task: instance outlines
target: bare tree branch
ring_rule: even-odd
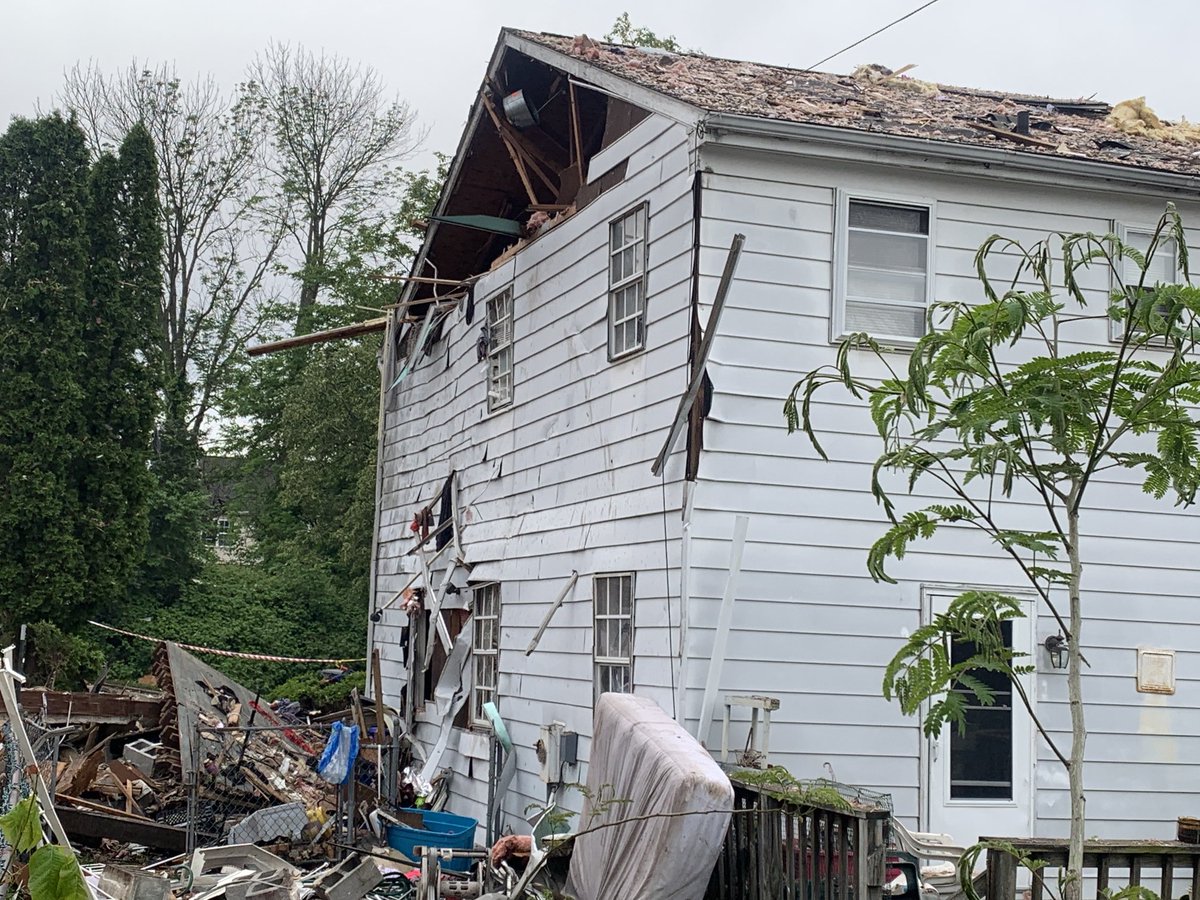
[[[344,58],[273,44],[249,67],[250,84],[267,119],[272,150],[267,167],[281,186],[292,215],[290,233],[299,252],[301,289],[296,321],[297,333],[309,330],[312,311],[323,286],[331,248],[336,238],[358,220],[355,210],[378,191],[390,167],[412,152],[424,136],[414,130],[415,116],[406,104],[388,96],[375,70],[354,65]]]
[[[196,385],[199,400],[192,412],[192,433],[202,435],[211,399],[220,386],[208,382],[223,367],[238,337],[255,317],[251,312],[268,298],[268,273],[277,259],[285,229],[285,209],[262,202],[270,195],[262,152],[261,109],[253,92],[244,86],[230,93],[221,89],[210,75],[185,84],[170,64],[144,65],[135,61],[119,73],[107,74],[91,64],[69,70],[57,101],[76,115],[97,153],[116,145],[129,128],[140,121],[154,140],[158,166],[160,206],[164,232],[163,266],[164,276],[160,321],[164,384],[182,377]]]

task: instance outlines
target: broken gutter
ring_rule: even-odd
[[[999,147],[995,148],[808,123],[792,122],[726,113],[712,113],[704,122],[700,140],[717,145],[743,146],[736,138],[764,139],[778,143],[767,145],[754,144],[750,147],[782,153],[879,164],[881,157],[900,155],[911,168],[959,171],[964,167],[973,167],[972,174],[1043,184],[1047,182],[1099,190],[1161,194],[1164,190],[1200,198],[1200,176],[1125,166],[1068,156],[1049,156]]]

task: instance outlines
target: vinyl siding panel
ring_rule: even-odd
[[[867,549],[884,531],[884,515],[869,494],[871,467],[881,448],[865,408],[832,388],[814,406],[818,433],[831,461],[822,462],[802,435],[787,435],[781,405],[801,373],[835,361],[830,332],[836,191],[929,199],[937,202],[933,282],[937,299],[983,300],[973,261],[978,244],[998,232],[1032,244],[1050,231],[1110,232],[1113,222],[1155,222],[1166,201],[908,170],[900,166],[836,163],[704,146],[701,305],[712,297],[731,234],[745,233],[746,245],[707,368],[714,388],[690,527],[686,715],[698,721],[714,626],[727,574],[734,516],[745,512],[751,519],[720,693],[757,693],[780,697],[781,707],[772,717],[771,760],[803,778],[835,776],[892,793],[898,815],[922,823],[923,742],[918,726],[880,696],[884,667],[906,635],[920,624],[922,585],[1022,587],[1020,572],[985,539],[967,527],[948,529],[888,567],[899,584],[874,584],[865,571]],[[1194,512],[1154,501],[1123,473],[1106,472],[1094,487],[1092,506],[1083,522],[1086,596],[1085,651],[1093,667],[1086,671],[1089,834],[1115,837],[1171,837],[1175,818],[1196,806],[1194,760],[1200,734],[1199,520]],[[1035,767],[1035,834],[1067,833],[1066,775],[1039,738]],[[1174,696],[1138,694],[1134,677],[1137,645],[1175,648],[1178,689]],[[1038,650],[1037,706],[1052,735],[1070,745],[1065,675],[1052,670]],[[1016,527],[1039,525],[1037,498],[1020,490],[1001,510]],[[1108,345],[1106,322],[1078,327],[1077,347]],[[909,499],[895,484],[901,511],[943,498],[930,482]],[[1108,292],[1107,276],[1098,270],[1083,273],[1083,288],[1098,299]],[[998,255],[989,270],[997,279],[1016,270],[1016,254]],[[1034,625],[1037,643],[1058,629],[1045,608]],[[1200,223],[1200,208],[1180,203],[1185,222]],[[707,740],[719,746],[721,706]],[[667,475],[676,478],[683,463],[676,456]],[[885,370],[864,365],[862,372],[881,377]],[[732,739],[745,740],[745,723]],[[1033,351],[1019,346],[1012,359]]]
[[[639,127],[623,181],[579,212],[543,234],[481,280],[476,287],[475,322],[468,327],[459,308],[446,322],[445,336],[388,398],[381,465],[383,486],[377,538],[376,605],[386,605],[416,569],[409,523],[417,510],[435,497],[451,470],[457,470],[465,519],[462,540],[466,561],[501,584],[499,706],[517,748],[518,773],[503,807],[509,822],[522,819],[526,805],[547,800],[533,749],[540,727],[557,719],[581,735],[579,751],[584,767],[590,755],[593,688],[592,590],[595,573],[635,571],[634,689],[672,708],[671,639],[666,616],[668,585],[677,592],[680,485],[652,478],[649,472],[686,381],[693,236],[691,135],[679,125],[654,116]],[[648,203],[646,350],[614,364],[607,360],[608,222],[644,201]],[[484,371],[475,354],[486,299],[511,284],[514,304],[514,404],[488,415]],[[486,808],[488,762],[466,758],[453,735],[440,765],[453,770],[450,809],[483,820]],[[398,640],[406,616],[391,606],[374,629],[385,660],[384,692],[390,702],[398,701],[405,681]],[[524,650],[573,570],[581,576],[530,656]],[[418,718],[417,735],[428,749],[436,739],[438,723]],[[566,771],[567,781],[583,781],[587,768]],[[664,551],[664,520],[674,542]]]

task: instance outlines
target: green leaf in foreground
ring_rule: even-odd
[[[79,863],[73,853],[59,845],[45,845],[38,849],[30,859],[28,884],[31,900],[91,900]]]
[[[43,840],[39,808],[34,797],[28,797],[16,804],[10,812],[0,817],[0,830],[8,844],[19,853],[24,853],[39,845]]]

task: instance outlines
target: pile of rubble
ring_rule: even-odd
[[[7,662],[0,675],[14,703],[0,707],[0,816],[36,789],[43,814],[58,842],[77,851],[93,898],[228,900],[400,900],[408,897],[483,896],[488,887],[515,889],[530,858],[530,840],[501,842],[496,853],[474,848],[476,821],[438,812],[448,793],[449,772],[440,772],[422,792],[423,809],[411,809],[416,783],[397,720],[351,693],[351,709],[321,717],[303,714],[294,703],[270,703],[173,643],[157,645],[150,676],[134,687],[77,692],[17,687]],[[328,751],[338,731],[354,733],[354,746],[339,784],[327,764]],[[457,820],[460,841],[447,841],[442,820]],[[12,856],[0,836],[0,874]],[[19,722],[6,720],[5,709],[17,709]],[[0,899],[6,896],[6,879],[0,875]],[[406,832],[406,840],[394,840],[394,830]]]
[[[202,840],[220,839],[225,826],[258,810],[277,805],[291,805],[321,822],[335,809],[334,789],[317,775],[314,763],[325,741],[321,731],[293,720],[286,721],[269,704],[176,645],[163,642],[156,650],[151,673],[163,695],[157,744],[152,745],[155,771],[164,771],[173,784],[196,785],[196,806],[190,820]]]
[[[317,775],[314,765],[326,738],[319,728],[280,716],[268,703],[174,644],[162,643],[155,650],[152,685],[81,693],[26,689],[18,696],[22,713],[38,741],[37,752],[45,780],[52,786],[56,807],[68,833],[81,842],[120,856],[122,845],[138,845],[154,851],[181,852],[186,846],[226,840],[246,820],[261,811],[282,807],[291,811],[293,824],[285,832],[298,838],[311,823],[316,831],[336,809],[336,789]]]
[[[151,682],[138,690],[69,694],[31,688],[15,694],[16,674],[6,650],[0,670],[0,696],[10,719],[3,723],[0,814],[14,810],[1,832],[15,842],[11,850],[0,844],[0,900],[31,877],[37,855],[48,849],[76,851],[82,865],[70,874],[92,900],[432,900],[451,897],[509,900],[566,893],[589,900],[616,895],[702,897],[731,815],[730,782],[703,748],[652,702],[632,695],[602,694],[580,831],[564,830],[556,791],[531,823],[532,834],[493,833],[484,847],[475,845],[479,821],[441,810],[451,773],[444,769],[426,786],[401,748],[402,720],[391,711],[366,705],[352,691],[350,709],[326,718],[299,720],[293,704],[269,704],[174,644],[162,642],[155,652]],[[510,756],[516,749],[501,724],[494,739]],[[413,808],[405,791],[420,787],[422,807]],[[49,826],[29,828],[31,807]],[[604,801],[605,788],[630,800]],[[500,797],[507,784],[501,773],[495,789]]]

